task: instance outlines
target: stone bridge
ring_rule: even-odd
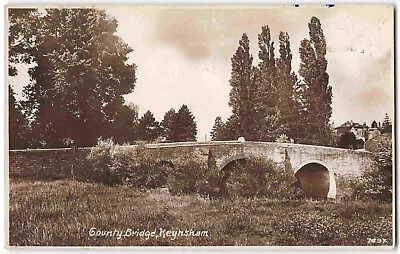
[[[299,181],[301,187],[306,195],[333,198],[346,196],[352,192],[351,181],[360,177],[364,171],[373,168],[374,164],[371,153],[360,150],[351,150],[327,147],[296,144],[243,141],[216,141],[214,142],[186,142],[149,144],[145,145],[150,154],[160,162],[166,163],[173,167],[189,160],[195,160],[207,163],[210,151],[215,159],[217,169],[228,171],[235,162],[245,162],[247,158],[255,157],[272,161],[283,166],[288,164]],[[38,149],[12,150],[9,154],[9,177],[21,177],[54,176],[61,177],[71,175],[71,166],[76,174],[86,176],[90,170],[91,165],[86,158],[91,148],[81,148],[75,153],[70,147],[60,149]],[[138,146],[124,146],[124,149],[137,149]]]
[[[212,142],[191,142],[148,144],[146,146],[154,157],[161,161],[174,165],[186,158],[189,159],[194,157],[200,160],[206,161],[210,150],[215,157],[217,168],[222,171],[230,163],[252,157],[269,159],[276,163],[283,165],[285,160],[290,162],[291,168],[301,183],[303,190],[312,194],[321,195],[321,188],[324,197],[336,198],[338,185],[345,186],[344,182],[349,179],[353,179],[361,176],[364,171],[371,169],[374,165],[371,153],[364,150],[352,150],[328,147],[285,143],[259,142],[247,141],[243,142],[237,141],[216,141]],[[344,188],[338,191],[344,192],[349,191]]]

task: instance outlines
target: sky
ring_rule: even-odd
[[[278,57],[278,36],[280,31],[288,32],[293,56],[292,68],[297,74],[300,62],[299,49],[301,39],[308,38],[308,23],[313,15],[319,18],[326,39],[329,83],[333,90],[332,114],[331,121],[336,126],[350,120],[370,125],[373,120],[382,121],[386,112],[393,120],[394,108],[394,67],[393,62],[394,48],[393,7],[383,5],[336,5],[332,9],[321,5],[295,7],[291,5],[259,6],[232,6],[171,7],[161,6],[100,6],[111,16],[115,17],[119,22],[117,34],[134,49],[128,61],[137,65],[137,80],[133,93],[125,96],[126,103],[132,102],[138,106],[140,116],[148,110],[152,111],[158,121],[162,121],[164,114],[171,108],[177,110],[185,103],[193,114],[197,123],[199,141],[209,140],[215,117],[220,116],[225,120],[232,114],[228,105],[230,88],[229,81],[231,73],[231,58],[235,52],[242,34],[247,32],[250,42],[250,49],[254,58],[254,65],[258,64],[258,50],[257,37],[263,25],[269,25]],[[17,92],[21,91],[23,84],[27,83],[22,76],[10,80]],[[22,72],[28,68],[22,66]]]

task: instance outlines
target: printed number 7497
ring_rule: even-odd
[[[387,243],[387,239],[383,238],[367,238],[368,242],[368,244],[382,244]]]

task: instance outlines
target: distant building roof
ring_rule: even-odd
[[[351,121],[346,121],[346,122],[339,126],[335,127],[336,130],[345,131],[349,131],[352,129],[350,128],[359,129],[365,128],[368,129],[370,128],[365,124],[367,123],[362,124]]]

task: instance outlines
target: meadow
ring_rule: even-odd
[[[201,197],[197,194],[183,195],[171,195],[166,187],[147,190],[141,190],[125,185],[109,186],[99,183],[80,182],[66,179],[53,181],[43,181],[10,179],[9,188],[9,245],[14,246],[235,246],[239,245],[248,246],[349,246],[392,245],[392,205],[378,202],[317,200],[304,198],[296,200],[263,198],[243,198],[210,200]],[[208,232],[202,235],[179,235],[174,237],[164,233],[168,231],[179,231]],[[116,231],[123,231],[125,236],[117,237]],[[149,236],[152,231],[155,235]]]

